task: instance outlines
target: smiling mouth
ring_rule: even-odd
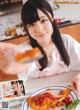
[[[43,37],[47,34],[42,34],[37,37]]]

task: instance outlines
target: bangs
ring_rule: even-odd
[[[25,15],[22,15],[22,20],[24,24],[27,25],[27,24],[31,24],[41,19],[39,17],[37,12],[37,7],[33,5],[32,6],[29,6],[30,7],[26,6],[25,8],[22,9],[22,13],[24,12],[25,13]],[[26,8],[27,7],[27,8]]]

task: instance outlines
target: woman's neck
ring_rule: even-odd
[[[40,43],[39,43],[42,48],[46,48],[50,46],[52,43],[52,41],[51,41],[47,43],[42,42]]]
[[[51,55],[53,51],[53,42],[51,41],[50,40],[49,44],[44,47],[43,48],[43,49],[48,57],[51,57]]]

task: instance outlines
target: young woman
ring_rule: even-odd
[[[0,43],[0,60],[1,58],[0,68],[5,72],[9,74],[14,74],[12,73],[18,74],[19,78],[20,77],[24,76],[24,78],[30,77],[35,78],[40,77],[49,76],[57,74],[61,74],[61,73],[70,71],[71,70],[75,70],[80,71],[80,44],[76,41],[69,35],[60,35],[60,33],[58,27],[54,18],[53,12],[49,4],[44,0],[28,0],[23,6],[22,11],[21,18],[22,16],[22,21],[27,32],[29,36],[30,41],[31,42],[27,44],[26,47],[28,50],[35,47],[38,47],[41,51],[43,55],[43,58],[42,58],[37,61],[31,63],[23,64],[18,63],[15,61],[13,56],[19,52],[23,52],[26,50],[24,50],[19,46],[12,44],[4,43]],[[80,95],[80,86],[79,88],[80,81],[80,77],[79,75],[74,78],[72,82],[72,86],[74,89],[74,83],[76,83],[76,90]],[[21,74],[19,73],[23,72],[26,73],[21,75]],[[9,55],[5,54],[7,53],[11,54]]]
[[[17,80],[19,81],[12,81],[11,83],[13,90],[13,91],[14,94],[12,95],[21,96],[25,95],[25,89],[23,83],[23,81],[21,80]]]

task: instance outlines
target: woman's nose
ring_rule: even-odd
[[[36,25],[36,32],[38,33],[42,32],[44,28],[43,29],[43,25],[39,22],[37,22]]]

